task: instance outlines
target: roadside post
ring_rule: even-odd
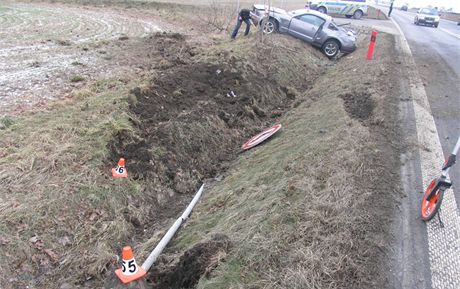
[[[372,31],[372,34],[370,42],[367,56],[367,60],[371,60],[372,58],[375,44],[377,35],[377,31]]]
[[[237,19],[239,14],[240,8],[240,2],[241,1],[237,0],[237,10],[236,8],[237,15]]]

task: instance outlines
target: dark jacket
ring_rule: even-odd
[[[242,19],[243,20],[251,19],[250,18],[250,10],[248,9],[242,9],[239,14],[239,15]]]

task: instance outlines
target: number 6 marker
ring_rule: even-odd
[[[125,162],[124,158],[120,158],[116,167],[114,168],[112,168],[112,176],[115,178],[126,178],[128,177],[126,168],[125,167]]]

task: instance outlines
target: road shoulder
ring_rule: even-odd
[[[425,90],[414,61],[411,51],[402,31],[397,23],[392,19],[393,22],[400,32],[401,37],[399,39],[401,55],[407,68],[407,73],[409,81],[412,104],[414,113],[417,138],[418,153],[420,157],[421,174],[423,183],[423,189],[427,186],[431,179],[439,174],[439,166],[444,158],[438,134]],[[426,223],[429,261],[431,272],[431,282],[433,288],[459,288],[458,268],[460,268],[460,264],[458,252],[458,238],[456,237],[459,231],[459,219],[456,211],[457,207],[452,190],[448,190],[445,194],[441,216],[446,227],[442,228],[437,220]],[[412,173],[417,174],[417,167],[412,167]],[[414,190],[410,190],[407,194],[413,194]],[[414,222],[420,217],[416,214],[417,218]],[[418,203],[422,197],[420,195]]]

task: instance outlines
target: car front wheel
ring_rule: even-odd
[[[264,34],[270,34],[276,31],[277,31],[278,24],[277,24],[276,20],[275,20],[271,18],[267,20],[269,21],[265,21],[265,23],[263,25],[263,30]]]
[[[327,14],[327,11],[325,7],[319,7],[318,10],[318,12],[325,14]]]
[[[329,58],[333,58],[334,57],[338,54],[340,50],[340,46],[338,42],[337,41],[333,39],[329,39],[323,44],[322,49],[323,53]]]

